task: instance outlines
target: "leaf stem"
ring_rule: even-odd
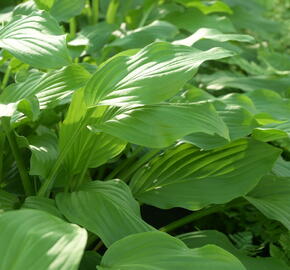
[[[92,24],[96,24],[98,23],[99,15],[99,0],[92,0],[91,13],[91,20]]]
[[[6,87],[9,80],[10,75],[11,71],[11,68],[10,63],[9,63],[7,68],[4,74],[4,76],[1,84],[1,88],[2,90]]]
[[[232,203],[230,203],[226,205],[215,205],[201,210],[193,213],[180,219],[173,222],[159,229],[161,231],[166,232],[170,232],[174,231],[174,230],[194,221],[203,217],[219,212],[223,211],[230,208],[244,205],[249,203],[245,200],[240,200],[238,199]]]
[[[69,24],[70,34],[70,38],[73,39],[76,37],[77,26],[75,17],[71,19],[70,18]]]
[[[106,15],[106,22],[109,24],[113,24],[115,22],[117,10],[119,6],[119,0],[111,0],[108,7]]]
[[[15,159],[16,163],[20,176],[21,181],[26,195],[32,195],[33,193],[33,187],[23,161],[21,153],[19,148],[18,147],[15,135],[13,130],[11,130],[10,125],[10,118],[4,117],[3,117],[1,121],[4,130],[7,138],[13,155]]]

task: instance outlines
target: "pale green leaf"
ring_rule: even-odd
[[[142,202],[162,208],[182,207],[192,210],[198,210],[210,204],[220,204],[228,202],[233,199],[247,194],[258,183],[262,176],[268,173],[280,153],[280,150],[262,142],[246,139],[241,139],[225,146],[208,151],[203,151],[189,144],[181,144],[169,149],[146,164],[135,173],[130,184],[135,197]]]
[[[65,36],[54,18],[50,16],[47,12],[42,11],[38,11],[26,16],[15,16],[7,25],[0,29],[0,46],[8,51],[23,62],[38,68],[59,68],[71,63],[70,57],[67,50]]]
[[[238,259],[226,251],[214,245],[209,245],[202,248],[194,249],[190,249],[180,240],[164,233],[158,232],[148,232],[129,236],[113,244],[106,252],[102,259],[101,264],[97,269],[100,270],[151,270],[187,270],[191,269],[206,270],[245,270],[245,269]]]
[[[21,270],[25,269],[34,270],[77,270],[86,242],[87,234],[85,230],[76,225],[67,223],[60,219],[42,211],[26,209],[22,210],[11,211],[0,214],[0,236],[1,240],[0,249],[0,270]]]
[[[69,220],[84,227],[95,234],[100,237],[106,246],[110,246],[114,242],[128,235],[140,232],[155,230],[153,228],[142,220],[140,214],[139,205],[134,199],[127,185],[123,182],[118,180],[105,181],[107,182],[95,181],[91,182],[82,187],[81,190],[70,193],[59,193],[56,197],[56,203],[62,214]]]

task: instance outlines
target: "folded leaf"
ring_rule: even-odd
[[[97,269],[100,270],[145,270],[149,269],[160,270],[174,270],[178,269],[183,270],[195,269],[202,270],[245,270],[245,269],[238,259],[226,251],[214,245],[209,245],[202,248],[194,249],[189,249],[183,242],[178,239],[161,232],[148,232],[129,236],[113,244],[106,252],[102,259],[101,264]]]
[[[72,222],[79,224],[100,237],[106,246],[110,246],[114,242],[128,235],[140,232],[155,230],[153,228],[142,220],[140,214],[139,205],[134,199],[128,187],[124,182],[117,180],[105,181],[107,182],[95,181],[91,182],[83,186],[81,190],[70,193],[59,193],[56,197],[57,206],[65,217]]]
[[[26,209],[7,212],[0,215],[0,236],[1,240],[0,249],[0,269],[23,270],[23,269],[38,270],[77,270],[86,242],[87,234],[85,230],[75,225],[67,223],[62,220],[47,213],[37,210],[28,210]]]
[[[8,51],[23,62],[38,68],[58,68],[70,64],[71,62],[66,45],[65,35],[53,17],[51,17],[47,12],[39,11],[23,17],[19,15],[15,16],[7,25],[0,29],[0,46]]]
[[[262,176],[266,175],[270,170],[280,153],[280,150],[262,142],[246,139],[242,139],[231,143],[223,147],[208,151],[203,151],[189,144],[182,144],[167,150],[162,155],[158,156],[136,172],[130,184],[132,190],[135,197],[142,202],[162,208],[182,207],[192,210],[198,210],[210,204],[218,204],[225,203],[233,199],[247,194],[258,183]]]

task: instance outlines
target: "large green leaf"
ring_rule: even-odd
[[[25,99],[30,100],[34,97],[36,97],[39,104],[40,109],[45,109],[49,107],[51,108],[57,105],[67,103],[73,91],[85,85],[85,84],[90,77],[90,75],[84,68],[77,64],[73,64],[64,68],[46,73],[37,72],[33,73],[24,81],[9,85],[0,96],[0,106],[4,109],[0,111],[0,116],[12,116],[19,105],[19,103]],[[19,115],[15,115],[15,120],[19,118]]]
[[[250,192],[245,198],[262,212],[266,216],[271,219],[277,220],[281,222],[289,231],[290,229],[290,178],[286,178],[273,176],[265,176],[260,182],[255,189]]]
[[[164,103],[165,104],[153,105],[136,106],[116,108],[115,113],[99,124],[94,125],[97,129],[115,136],[132,143],[154,148],[160,148],[168,146],[178,139],[189,134],[196,133],[217,134],[224,138],[227,142],[228,134],[228,129],[215,110],[213,105],[209,103],[168,104]]]
[[[71,60],[66,47],[65,35],[53,17],[51,17],[47,12],[41,11],[37,11],[28,16],[15,16],[7,25],[0,29],[0,46],[8,51],[22,61],[32,66],[39,68],[58,68],[70,64]]]
[[[264,258],[258,257],[254,258],[246,255],[241,251],[236,248],[225,235],[217,231],[206,230],[208,231],[199,231],[185,234],[178,236],[188,247],[193,248],[198,248],[202,247],[206,245],[213,244],[218,246],[224,249],[229,252],[235,256],[240,260],[247,270],[255,270],[259,269],[268,270],[277,270],[275,269],[284,270],[289,270],[289,267],[282,262],[277,259],[268,257]]]
[[[132,56],[118,55],[110,59],[101,66],[93,76],[86,86],[85,91],[85,100],[88,106],[93,106],[97,104],[108,105],[143,104],[153,104],[166,100],[176,94],[180,89],[196,72],[198,67],[206,60],[213,60],[227,57],[233,54],[225,49],[216,48],[206,51],[201,51],[190,47],[173,45],[165,42],[158,42],[149,45],[141,50],[136,54]]]
[[[7,192],[3,190],[0,190],[0,213],[4,211],[11,210],[15,208],[20,202],[18,198],[15,194]]]
[[[117,180],[105,181],[107,182],[95,181],[91,182],[82,187],[81,190],[70,193],[59,193],[56,198],[57,206],[65,217],[69,220],[84,227],[88,230],[94,233],[101,238],[105,245],[108,246],[114,242],[128,235],[140,232],[155,230],[153,228],[142,220],[140,214],[139,205],[134,199],[128,187],[124,182]]]
[[[247,139],[242,139],[231,143],[223,147],[208,151],[203,151],[189,144],[184,144],[178,145],[171,149],[165,151],[162,155],[158,156],[136,172],[130,184],[135,197],[142,202],[162,208],[182,207],[192,210],[198,210],[210,204],[218,204],[225,203],[237,197],[245,195],[258,183],[262,176],[268,173],[281,151],[265,143]]]
[[[106,252],[102,259],[101,264],[97,269],[102,270],[154,270],[174,270],[178,269],[183,270],[195,269],[202,270],[245,270],[245,269],[238,259],[226,251],[216,246],[212,245],[197,249],[189,249],[183,242],[178,239],[161,232],[148,232],[129,236],[113,244]]]
[[[19,210],[6,212],[0,215],[0,236],[1,240],[0,249],[0,270],[18,270],[22,269],[39,270],[77,270],[86,242],[87,234],[85,230],[75,225],[67,223],[60,219],[44,212],[37,210],[28,210]]]

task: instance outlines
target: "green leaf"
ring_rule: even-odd
[[[231,143],[223,147],[208,151],[203,151],[189,144],[181,144],[165,151],[136,172],[130,184],[132,190],[135,197],[142,202],[162,208],[182,207],[191,210],[198,210],[210,204],[220,204],[228,202],[233,199],[247,194],[258,183],[262,176],[268,173],[281,151],[263,142],[246,139],[242,139]]]
[[[247,270],[255,270],[259,269],[268,270],[277,270],[275,269],[284,270],[289,270],[289,268],[282,262],[274,258],[268,257],[259,258],[261,257],[255,257],[255,258],[244,255],[242,251],[238,250],[223,233],[217,231],[211,230],[207,230],[205,231],[200,231],[183,234],[178,236],[188,247],[193,248],[200,248],[207,245],[212,244],[216,245],[224,249],[232,254],[238,258]]]
[[[39,270],[77,270],[86,242],[87,234],[85,230],[73,224],[69,224],[58,218],[44,212],[37,210],[26,210],[19,210],[6,212],[0,215],[0,236],[1,240],[0,249],[0,269],[18,270],[22,269]]]
[[[107,182],[95,181],[91,182],[82,187],[81,190],[70,193],[61,193],[57,194],[56,199],[57,206],[65,217],[69,220],[84,227],[95,234],[100,237],[106,246],[110,246],[114,242],[128,235],[140,232],[155,230],[153,228],[142,220],[140,214],[139,205],[134,199],[127,185],[123,181],[117,180],[105,181]]]
[[[22,208],[27,209],[35,209],[43,211],[55,216],[63,219],[63,217],[59,210],[57,209],[55,201],[52,199],[36,196],[30,196],[26,198],[22,206]]]
[[[279,177],[290,177],[290,162],[285,160],[281,157],[279,157],[275,163],[273,168],[272,170],[275,175]]]
[[[79,270],[96,270],[96,266],[100,264],[101,260],[101,255],[94,251],[85,251],[84,255],[81,262]]]
[[[19,15],[14,17],[7,25],[0,29],[0,46],[8,51],[17,58],[26,63],[34,67],[41,68],[58,68],[70,64],[71,62],[66,45],[65,37],[61,29],[53,17],[51,17],[47,12],[39,11],[23,17]]]
[[[41,110],[45,109],[49,107],[52,108],[57,105],[67,103],[73,91],[85,85],[85,84],[90,77],[90,75],[84,68],[77,64],[73,64],[64,68],[46,73],[36,72],[31,74],[25,81],[9,85],[0,96],[0,108],[4,108],[0,112],[0,116],[9,116],[13,115],[19,104],[22,100],[32,100],[36,97],[39,103],[39,106]],[[14,120],[19,119],[19,115],[16,115]],[[17,109],[21,111],[21,107]]]
[[[273,176],[265,176],[260,182],[245,198],[262,212],[266,216],[271,219],[279,221],[290,231],[290,178],[286,178]]]
[[[194,44],[198,41],[204,39],[208,39],[217,41],[222,42],[233,41],[244,42],[248,42],[252,43],[254,42],[254,38],[248,35],[234,34],[225,34],[218,30],[209,28],[200,28],[193,34],[186,38],[174,41],[173,44],[180,45],[188,46],[192,46]]]
[[[85,100],[88,106],[93,106],[98,104],[105,105],[151,104],[158,103],[168,99],[178,92],[183,85],[196,73],[198,67],[205,61],[218,59],[228,57],[233,54],[229,51],[219,48],[214,48],[208,51],[202,51],[192,48],[184,46],[177,46],[163,42],[158,42],[149,45],[141,50],[136,54],[132,56],[118,55],[110,59],[101,66],[93,76],[86,86],[85,91]]]
[[[141,48],[157,40],[163,40],[161,41],[171,40],[178,33],[178,29],[173,25],[167,22],[161,21],[155,21],[150,24],[140,28],[130,31],[128,31],[126,35],[113,41],[109,46],[115,46],[124,49]]]
[[[208,103],[189,103],[187,104],[166,104],[152,105],[136,106],[116,108],[115,112],[108,117],[104,116],[105,120],[99,124],[93,125],[99,130],[115,136],[132,143],[153,148],[160,148],[169,146],[177,140],[189,134],[196,133],[217,134],[227,139],[228,137],[228,131],[227,127],[224,123],[218,116],[212,104]]]
[[[68,21],[69,19],[78,15],[81,13],[85,5],[86,0],[55,0],[50,10],[50,14],[55,17],[58,21]]]
[[[101,264],[97,269],[100,270],[145,270],[149,269],[160,270],[174,270],[178,269],[183,270],[195,269],[206,270],[245,270],[241,263],[232,255],[224,250],[213,245],[209,245],[205,247],[197,249],[189,249],[183,242],[178,239],[161,232],[148,232],[129,236],[113,244],[106,252],[102,259]]]

